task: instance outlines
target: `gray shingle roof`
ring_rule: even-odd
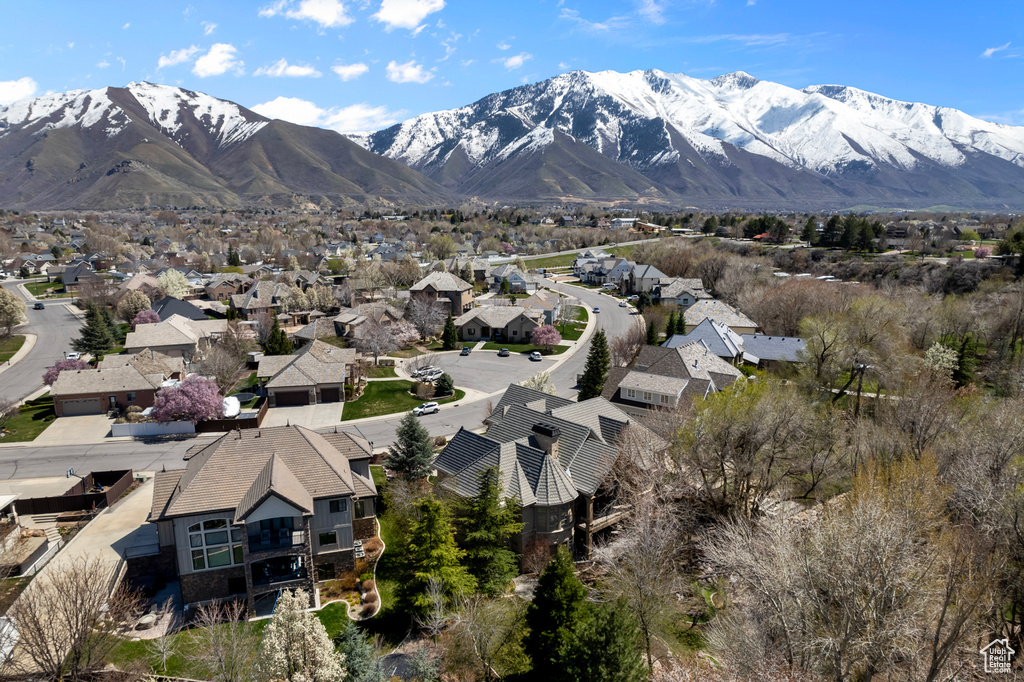
[[[745,349],[741,336],[725,325],[717,322],[710,318],[705,318],[686,335],[673,335],[661,345],[668,348],[674,348],[695,342],[703,342],[706,347],[718,357],[732,359],[742,355]]]
[[[800,354],[806,347],[806,342],[801,338],[795,337],[770,336],[755,334],[748,334],[742,336],[744,350],[762,360],[796,362],[800,360]]]
[[[490,305],[479,307],[463,314],[454,320],[454,324],[459,327],[471,322],[499,329],[503,328],[520,316],[524,315],[533,320],[536,313],[520,306],[499,306]]]
[[[708,318],[726,326],[757,329],[758,325],[745,315],[724,302],[713,299],[703,299],[697,301],[685,311],[687,326],[699,324],[703,319]]]
[[[291,356],[282,356],[291,359],[286,363],[275,361],[268,363],[268,368],[264,369],[263,364],[266,357],[261,361],[256,376],[271,376],[266,387],[271,388],[298,387],[344,383],[347,365],[356,361],[357,350],[337,348],[315,339]],[[278,371],[268,374],[272,367]]]
[[[499,419],[508,407],[514,404],[525,405],[539,400],[543,401],[544,408],[532,408],[541,411],[552,410],[563,406],[575,404],[573,401],[560,397],[515,384],[510,384],[492,412],[484,422],[488,424],[491,419]]]
[[[448,292],[452,291],[459,292],[471,290],[473,285],[448,272],[441,271],[430,273],[422,279],[411,286],[409,291],[421,291],[425,289],[429,286],[439,292]]]
[[[123,366],[104,369],[78,370],[67,370],[60,372],[51,389],[52,396],[68,396],[86,394],[127,392],[154,390],[160,386],[161,381],[165,378],[163,374],[143,374],[133,366]]]

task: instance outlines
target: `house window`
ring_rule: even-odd
[[[188,528],[189,544],[191,551],[193,570],[205,570],[243,563],[242,538],[242,527],[231,527],[228,519],[213,519],[193,524]]]
[[[517,337],[518,335],[518,330],[512,330],[512,332],[511,332],[513,337]]]
[[[332,531],[328,532],[321,532],[318,537],[320,546],[323,547],[337,544],[337,535],[336,531]]]
[[[469,328],[466,330],[467,336],[475,336],[476,334],[476,329],[474,328]]]
[[[132,392],[128,393],[127,394],[127,401],[131,403],[135,402],[136,398],[136,393]]]
[[[348,511],[347,506],[348,499],[342,498],[329,501],[329,511],[331,514],[344,513]]]
[[[660,398],[660,403],[664,405],[668,405],[670,400],[668,395],[661,395]]]
[[[626,397],[629,398],[634,398],[636,397],[636,393],[635,389],[626,388]]]
[[[365,510],[365,500],[355,500],[354,503],[354,518],[359,519],[366,517]]]
[[[651,392],[644,391],[643,396],[643,400],[646,402],[652,402],[653,397]]]

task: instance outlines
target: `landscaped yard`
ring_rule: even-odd
[[[242,392],[251,392],[259,383],[256,371],[253,371],[239,379],[232,388],[228,395],[233,395]]]
[[[22,335],[14,335],[0,342],[0,363],[6,362],[12,358],[14,354],[18,352],[24,343],[26,337]]]
[[[110,653],[110,662],[123,670],[134,664],[143,663],[154,672],[189,679],[211,679],[208,671],[204,669],[195,652],[201,645],[198,635],[200,628],[184,629],[172,636],[175,643],[173,648],[174,654],[168,658],[166,671],[159,668],[159,663],[145,640],[123,641]],[[248,623],[244,626],[260,634],[270,620],[260,620]]]
[[[510,352],[527,354],[535,351],[539,351],[543,354],[548,354],[557,355],[565,352],[570,347],[563,345],[556,345],[549,354],[545,349],[529,344],[515,344],[495,342],[486,342],[483,347],[484,350],[499,350],[506,347]]]
[[[423,354],[423,352],[414,347],[392,352],[387,354],[388,357],[405,358],[412,358]]]
[[[370,634],[380,635],[388,647],[397,646],[408,632],[411,626],[410,614],[396,610],[396,586],[403,577],[401,566],[402,557],[398,533],[386,512],[378,516],[380,527],[380,536],[386,547],[377,565],[376,574],[376,586],[381,602],[381,610],[376,616],[362,623]]]
[[[394,367],[382,366],[372,366],[372,365],[367,368],[367,378],[396,378],[397,376]]]
[[[345,338],[334,336],[330,336],[317,339],[320,341],[339,348],[349,348],[349,340]]]
[[[351,420],[375,416],[409,411],[425,401],[409,393],[415,382],[404,380],[397,381],[371,382],[367,384],[362,396],[356,400],[344,404],[342,421]],[[449,398],[440,399],[436,401],[443,404],[462,399],[465,395],[464,391],[456,390],[456,396]]]
[[[55,418],[54,406],[52,397],[48,393],[21,406],[18,413],[13,416],[7,421],[1,442],[23,442],[33,440],[52,423]]]
[[[60,282],[48,282],[44,280],[24,282],[25,287],[33,296],[40,297],[50,295],[54,297],[69,297],[73,294],[61,293],[64,285]],[[52,290],[54,293],[48,295],[46,290]]]
[[[568,341],[574,341],[579,339],[587,326],[584,324],[573,324],[571,325],[566,325],[563,331],[562,325],[556,325],[556,328],[559,332],[563,340]]]
[[[386,482],[386,474],[382,465],[371,465],[370,469],[374,484],[377,488],[379,494]]]

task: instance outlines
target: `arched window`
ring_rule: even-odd
[[[232,527],[228,519],[213,519],[191,525],[188,530],[193,569],[199,570],[219,568],[244,562],[241,542],[243,536],[242,527]]]

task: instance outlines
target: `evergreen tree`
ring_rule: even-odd
[[[452,377],[449,374],[445,373],[435,381],[435,397],[449,396],[454,395],[454,382]]]
[[[408,545],[407,558],[412,576],[400,586],[400,596],[410,609],[423,614],[434,605],[427,592],[431,580],[438,582],[449,599],[471,592],[475,586],[474,579],[460,562],[466,553],[457,547],[454,536],[449,512],[441,502],[433,497],[426,497],[416,504],[421,520],[415,525]]]
[[[657,345],[658,335],[653,321],[648,323],[646,334],[646,345]]]
[[[816,244],[818,240],[817,224],[817,220],[813,215],[807,219],[801,234],[801,239],[811,245]]]
[[[599,329],[594,333],[580,385],[580,391],[578,397],[579,402],[595,397],[600,396],[610,368],[610,355],[604,329]]]
[[[278,319],[274,315],[273,326],[271,332],[267,339],[263,347],[264,353],[269,356],[280,355],[288,355],[292,353],[294,349],[294,345],[285,332],[280,327]]]
[[[511,290],[511,286],[508,279],[503,279],[500,285],[499,290],[502,295],[509,294]]]
[[[238,252],[232,247],[231,247],[228,254],[227,265],[235,267],[240,267],[242,264],[240,256]]]
[[[442,349],[445,351],[455,350],[457,346],[458,340],[457,332],[452,315],[449,311],[442,333]]]
[[[470,284],[475,284],[475,276],[471,261],[466,261],[461,270],[460,277],[465,281]]]
[[[430,465],[433,455],[433,445],[429,433],[420,423],[416,416],[409,412],[402,418],[396,430],[396,439],[390,448],[387,456],[384,461],[385,467],[408,479],[419,479],[424,478],[430,473]]]
[[[638,628],[623,603],[620,601],[614,604],[603,604],[590,607],[586,618],[581,619],[575,627],[572,645],[567,648],[561,662],[565,667],[565,678],[593,682],[642,682],[648,678],[648,671],[643,662]]]
[[[573,679],[566,673],[562,660],[573,643],[575,627],[585,612],[586,589],[575,573],[573,562],[566,548],[559,546],[557,552],[540,574],[533,600],[527,608],[526,621],[529,631],[524,643],[524,650],[532,657],[534,671],[538,673],[542,671],[547,679],[557,682]]]
[[[639,312],[643,312],[647,308],[653,306],[653,300],[649,292],[644,291],[639,295],[636,306]]]
[[[685,311],[680,309],[677,316],[675,334],[684,335],[686,334],[686,328]]]
[[[80,337],[72,342],[73,349],[81,353],[88,353],[96,357],[114,345],[114,337],[111,329],[99,307],[89,303],[86,314],[86,325],[82,328]]]
[[[346,672],[342,682],[383,682],[389,678],[385,674],[382,661],[375,655],[373,643],[362,629],[350,620],[346,619],[341,632],[333,639],[339,653],[343,654]]]
[[[672,336],[676,332],[677,324],[677,316],[675,312],[676,311],[672,311],[667,318],[665,332],[666,340]]]
[[[500,471],[497,466],[482,470],[478,476],[479,492],[461,505],[457,520],[460,531],[460,545],[466,552],[466,566],[477,581],[477,591],[489,595],[499,595],[518,573],[517,555],[509,548],[509,539],[522,531],[522,523],[518,522],[519,507],[512,499],[504,500]]]

